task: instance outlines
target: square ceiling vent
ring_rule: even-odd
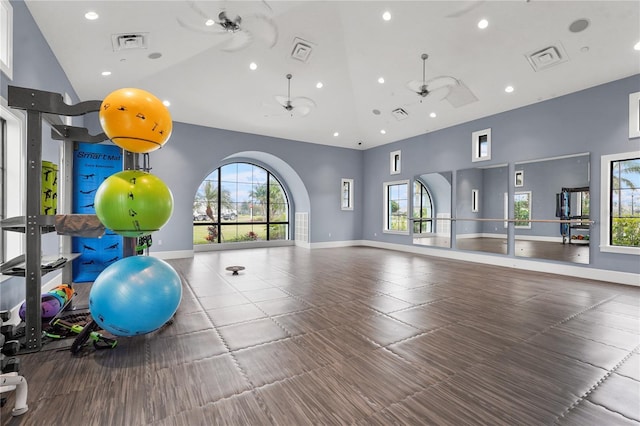
[[[397,108],[391,111],[391,112],[394,117],[399,121],[403,120],[409,117],[407,111],[402,108]]]
[[[295,36],[291,53],[291,58],[300,62],[307,63],[309,60],[313,51],[315,44],[305,40]]]
[[[526,55],[526,57],[535,72],[555,66],[568,60],[568,57],[563,47],[559,42],[556,45],[537,50]]]
[[[129,33],[125,34],[112,34],[112,43],[114,52],[125,50],[140,49],[146,49],[148,46],[148,33]]]

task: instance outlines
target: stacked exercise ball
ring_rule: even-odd
[[[146,256],[130,256],[116,261],[102,271],[93,284],[89,296],[89,306],[92,317],[100,327],[116,336],[131,336],[149,333],[161,327],[175,314],[181,300],[182,286],[179,275],[169,264],[157,258]],[[96,191],[94,205],[98,218],[108,228],[125,237],[142,237],[160,229],[169,219],[173,210],[173,198],[171,190],[157,177],[143,170],[126,170],[114,174],[105,179]],[[172,123],[169,112],[159,99],[144,90],[126,88],[114,91],[103,100],[99,114],[100,122],[106,135],[117,145],[127,151],[146,154],[163,146],[171,135]]]
[[[139,170],[126,170],[114,174],[104,180],[95,193],[94,203],[96,214],[102,223],[108,228],[121,235],[129,237],[136,237],[148,235],[160,229],[169,219],[173,210],[173,197],[171,192],[164,182],[152,174]]]
[[[180,278],[176,271],[166,262],[158,258],[147,256],[132,256],[123,258],[109,266],[97,277],[90,290],[89,305],[92,317],[100,327],[116,336],[133,336],[151,332],[161,327],[175,314],[181,299],[182,287]]]
[[[73,296],[75,294],[74,291],[69,284],[60,284],[48,292],[41,295],[41,318],[44,320],[49,320],[57,315]],[[26,317],[26,300],[21,306],[19,310],[19,316],[23,321]]]
[[[135,153],[148,153],[156,150],[163,146],[170,137],[172,130],[172,119],[167,107],[154,95],[144,90],[132,88],[122,88],[111,93],[103,100],[99,113],[99,120],[105,133],[111,141],[123,149]]]

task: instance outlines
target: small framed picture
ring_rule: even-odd
[[[515,171],[515,187],[523,187],[524,185],[524,171]]]

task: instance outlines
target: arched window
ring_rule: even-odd
[[[413,193],[414,197],[413,202],[413,208],[414,228],[413,230],[414,234],[429,233],[433,232],[433,207],[431,195],[425,186],[421,182],[416,180],[414,183],[414,189]]]
[[[195,196],[193,208],[194,232],[194,244],[210,244],[234,242],[279,240],[289,240],[289,204],[286,193],[277,178],[267,170],[259,166],[247,163],[231,163],[214,170],[201,184]]]

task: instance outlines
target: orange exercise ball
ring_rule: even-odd
[[[102,128],[110,140],[123,149],[135,153],[148,153],[156,150],[163,146],[170,137],[172,130],[172,119],[167,107],[154,95],[144,90],[133,88],[122,88],[111,93],[103,100],[99,113],[99,117]]]

